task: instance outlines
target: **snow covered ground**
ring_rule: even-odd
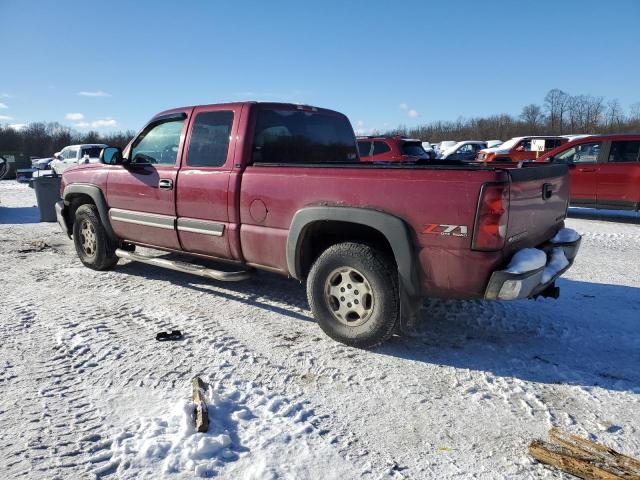
[[[123,261],[114,271],[102,273],[84,268],[76,258],[71,242],[52,224],[39,223],[33,190],[10,180],[0,184],[0,336],[0,478],[191,478],[198,476],[237,479],[372,478],[567,478],[534,462],[525,454],[528,443],[555,425],[606,444],[628,455],[640,456],[640,223],[627,215],[600,218],[591,214],[569,219],[566,224],[584,235],[582,250],[573,268],[560,283],[561,299],[511,302],[430,301],[424,306],[418,331],[371,351],[353,349],[327,339],[310,317],[303,285],[265,272],[245,283],[226,284]],[[212,423],[208,434],[195,433],[190,425],[190,379],[198,374],[209,384]],[[184,341],[158,343],[154,334],[175,328],[183,330]]]

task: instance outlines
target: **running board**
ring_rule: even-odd
[[[237,271],[229,272],[211,269],[195,264],[178,261],[174,261],[156,257],[151,257],[128,251],[121,249],[116,249],[115,253],[117,257],[133,261],[149,264],[160,267],[213,279],[223,281],[231,282],[245,280],[251,277],[253,272],[252,270]]]

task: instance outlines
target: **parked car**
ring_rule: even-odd
[[[54,154],[54,160],[50,162],[51,169],[57,174],[61,174],[70,167],[76,166],[82,163],[99,163],[100,152],[108,146],[104,144],[83,144],[81,145],[73,145],[65,147],[61,151]]]
[[[487,144],[482,141],[463,141],[455,144],[440,154],[438,158],[445,160],[456,161],[471,161],[475,160],[477,154],[481,149],[487,148]]]
[[[543,162],[569,164],[571,181],[570,200],[572,205],[595,208],[640,210],[640,135],[630,135],[601,135],[581,136],[542,156],[536,161]]]
[[[531,163],[523,168],[470,164],[417,164],[413,162],[360,162],[356,140],[347,116],[331,110],[292,104],[242,102],[171,109],[154,116],[125,149],[104,148],[99,164],[88,163],[68,170],[62,175],[61,200],[56,205],[57,218],[64,232],[72,237],[80,262],[96,271],[112,269],[120,257],[223,281],[238,281],[250,277],[255,267],[305,281],[311,311],[323,330],[334,339],[360,348],[380,344],[396,331],[407,331],[425,297],[515,299],[559,295],[553,281],[571,265],[581,242],[578,234],[563,227],[569,191],[568,166]],[[136,244],[197,258],[225,260],[237,266],[234,272],[135,252]]]
[[[48,157],[46,158],[34,158],[30,161],[32,161],[32,168],[39,170],[50,170],[51,168],[51,163],[54,159],[54,157]]]
[[[6,151],[0,150],[0,180],[16,178],[16,174],[18,170],[25,169],[30,167],[30,158],[26,155],[20,152],[12,151]]]
[[[549,151],[567,142],[567,138],[560,136],[527,136],[525,137],[515,137],[505,142],[497,147],[484,149],[479,152],[476,160],[483,162],[498,162],[507,163],[534,160],[537,156],[541,156],[543,153],[532,150],[532,139],[545,140],[545,145],[544,152]]]
[[[502,140],[497,140],[498,139],[494,140],[486,140],[487,148],[493,148],[498,147],[504,143]]]
[[[433,159],[437,157],[437,154],[431,143],[430,143],[426,141],[422,141],[422,146],[425,151],[429,157],[429,158]]]
[[[361,161],[368,162],[383,161],[387,162],[406,161],[420,161],[429,160],[431,157],[424,149],[420,140],[407,138],[400,136],[371,136],[367,137],[359,137],[357,140],[359,153]]]
[[[456,141],[442,141],[437,144],[436,153],[439,155],[447,149],[451,147],[457,143]]]

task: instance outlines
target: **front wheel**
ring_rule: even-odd
[[[115,248],[107,235],[98,215],[97,209],[94,205],[86,204],[77,208],[75,215],[75,220],[73,226],[73,238],[76,251],[79,258],[84,265],[95,270],[108,270],[114,267],[118,263],[118,258],[115,254]]]
[[[307,295],[312,312],[324,332],[333,339],[351,346],[363,348],[371,348],[383,342],[391,336],[400,314],[398,282],[395,265],[384,253],[366,244],[347,242],[334,245],[323,252],[312,266],[307,282]]]

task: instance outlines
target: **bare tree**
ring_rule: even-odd
[[[544,115],[540,106],[535,104],[530,104],[522,108],[522,112],[520,115],[521,120],[523,121],[532,132],[537,132],[540,127],[545,120]]]
[[[608,102],[607,106],[606,119],[607,127],[611,132],[616,131],[620,129],[624,123],[625,118],[623,109],[620,103],[617,99],[613,99]]]
[[[564,130],[564,126],[569,105],[570,97],[567,93],[559,89],[556,88],[549,91],[545,97],[544,102],[544,107],[547,113],[551,133],[558,134],[562,134]]]

